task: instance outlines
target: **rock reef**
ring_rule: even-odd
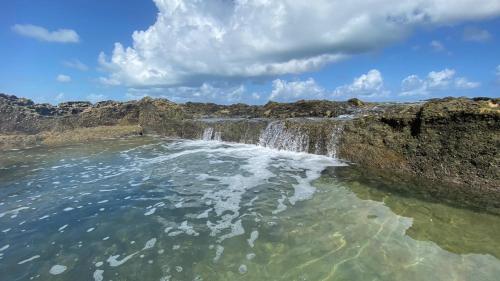
[[[463,205],[496,210],[500,210],[500,116],[499,99],[485,98],[455,98],[435,99],[420,103],[366,103],[354,98],[345,102],[323,101],[300,101],[293,103],[270,102],[262,106],[255,106],[242,104],[222,105],[207,103],[195,103],[177,104],[167,100],[146,98],[138,101],[122,102],[106,101],[93,104],[86,102],[66,102],[55,106],[48,104],[36,104],[30,100],[0,93],[0,149],[22,148],[38,145],[55,145],[149,133],[178,138],[217,140],[256,144],[273,148],[328,155],[352,162],[359,166],[364,173],[371,173],[389,180],[404,182],[410,178],[420,182],[419,188],[430,197],[449,198]],[[441,185],[446,188],[434,188]]]

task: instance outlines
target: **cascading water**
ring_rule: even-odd
[[[202,135],[202,139],[208,141],[213,140],[218,141],[222,141],[221,132],[219,131],[214,131],[214,129],[210,127],[209,128],[205,128]]]
[[[205,128],[203,132],[202,139],[205,140],[212,140],[214,130],[212,129],[214,128]]]
[[[344,127],[340,124],[334,127],[329,136],[329,138],[326,143],[327,149],[327,153],[326,155],[333,158],[338,158],[338,147],[340,140]]]
[[[285,150],[297,152],[304,152],[322,155],[326,155],[333,158],[338,158],[338,147],[343,129],[343,123],[324,123],[320,124],[310,123],[296,123],[297,126],[287,127],[284,121],[276,121],[270,123],[267,127],[261,134],[259,141],[259,146],[267,147],[279,150]]]
[[[308,135],[300,130],[296,129],[287,128],[283,121],[276,121],[270,123],[267,127],[262,133],[259,139],[259,146],[267,147],[279,150],[284,150],[298,152],[308,152],[310,139]]]
[[[213,139],[213,140],[218,141],[222,141],[222,139],[221,132],[215,132]]]

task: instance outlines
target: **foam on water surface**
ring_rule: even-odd
[[[222,143],[216,130],[206,131],[207,141],[167,141],[156,139],[148,143],[132,140],[108,142],[92,146],[60,148],[36,152],[17,151],[6,158],[26,162],[27,167],[12,169],[16,179],[0,179],[0,223],[2,227],[2,239],[0,272],[7,272],[7,280],[22,280],[23,275],[49,281],[56,272],[58,280],[221,280],[299,280],[331,280],[337,277],[347,280],[368,280],[382,271],[386,280],[419,280],[427,272],[433,272],[436,281],[461,274],[478,275],[480,280],[488,280],[500,273],[500,265],[495,256],[472,253],[465,255],[449,252],[433,243],[412,239],[406,234],[414,232],[414,219],[395,214],[383,203],[360,199],[342,184],[321,185],[323,171],[328,167],[345,166],[342,162],[329,157],[241,144]],[[288,139],[286,145],[301,152],[308,139],[292,139],[292,135],[281,134]],[[284,148],[270,132],[266,137],[270,147]],[[411,210],[416,205],[425,203],[411,201]]]

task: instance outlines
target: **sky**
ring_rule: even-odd
[[[111,99],[123,101],[142,98],[146,96],[166,98],[176,102],[199,102],[264,104],[270,101],[290,102],[302,99],[346,100],[353,97],[370,101],[416,101],[449,96],[477,96],[500,97],[500,0],[415,0],[411,1],[391,0],[320,0],[310,1],[288,0],[47,0],[6,0],[0,2],[0,92],[29,98],[37,102],[57,104],[64,101],[87,100],[94,102]]]

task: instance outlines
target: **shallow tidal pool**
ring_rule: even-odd
[[[279,151],[250,145],[203,141],[168,140],[157,138],[143,137],[56,148],[37,148],[16,151],[0,152],[0,280],[115,280],[392,280],[500,280],[500,217],[398,195],[377,189],[361,181],[348,180],[323,171],[331,170],[349,174],[349,167],[340,161],[322,156]]]

